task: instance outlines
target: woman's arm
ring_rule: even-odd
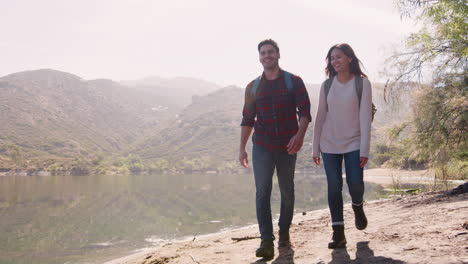
[[[313,142],[313,157],[319,158],[320,152],[320,139],[327,112],[326,107],[326,101],[324,87],[324,83],[322,83],[319,96],[319,102],[316,116],[315,121],[313,133],[314,133]]]
[[[360,146],[360,157],[369,157],[370,143],[371,133],[372,111],[372,93],[371,84],[367,78],[363,78],[363,87],[361,100],[360,107],[360,133],[361,137]]]

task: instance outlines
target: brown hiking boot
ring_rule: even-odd
[[[270,260],[273,259],[274,255],[274,247],[273,240],[262,240],[261,243],[260,247],[256,250],[256,257],[260,257],[266,260]]]
[[[278,247],[289,247],[291,246],[290,239],[289,231],[281,231],[280,229],[279,234]]]
[[[332,241],[329,242],[328,247],[329,249],[344,248],[346,247],[346,243],[347,243],[344,232],[344,225],[335,225],[331,227],[333,228],[333,230]]]
[[[365,214],[363,208],[363,204],[359,205],[354,205],[353,203],[352,207],[355,215],[355,225],[358,230],[364,230],[367,226],[368,222]]]

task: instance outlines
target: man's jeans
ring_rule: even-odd
[[[279,227],[281,231],[288,231],[293,217],[294,205],[294,175],[296,159],[296,154],[290,155],[286,152],[275,151],[271,151],[255,144],[253,146],[252,158],[256,189],[256,210],[259,227],[262,240],[269,239],[274,240],[270,201],[272,189],[272,180],[275,168],[277,172],[279,186],[281,194],[281,205],[279,223]]]
[[[363,202],[364,187],[363,176],[363,168],[360,167],[360,151],[359,150],[341,154],[322,153],[323,160],[328,184],[328,200],[332,221],[332,225],[344,225],[342,189],[343,185],[342,172],[342,162],[344,157],[345,164],[346,180],[350,194],[352,199],[352,203],[357,205]]]

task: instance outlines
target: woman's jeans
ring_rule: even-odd
[[[332,225],[344,225],[342,189],[343,185],[342,170],[342,162],[344,157],[346,180],[353,204],[359,205],[363,202],[364,187],[363,176],[363,168],[360,167],[360,150],[354,151],[342,154],[338,154],[322,153],[323,160],[328,184],[328,200],[332,221]]]
[[[275,151],[271,151],[255,144],[253,146],[252,158],[256,189],[256,213],[262,240],[274,240],[270,201],[272,189],[272,181],[275,168],[276,168],[281,198],[281,205],[279,223],[279,227],[281,231],[288,231],[293,218],[294,204],[294,175],[296,159],[296,154],[290,155],[286,152]]]

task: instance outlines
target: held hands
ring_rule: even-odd
[[[239,153],[239,161],[241,165],[242,166],[246,168],[248,168],[248,155],[246,151],[245,150],[241,150]]]
[[[360,157],[360,167],[363,168],[365,168],[363,167],[367,164],[368,160],[368,157]]]
[[[313,161],[314,161],[316,165],[320,165],[320,158],[318,157],[313,157]]]
[[[299,134],[295,134],[290,140],[287,146],[287,151],[289,155],[295,154],[300,150],[303,144],[303,142],[304,136]]]

